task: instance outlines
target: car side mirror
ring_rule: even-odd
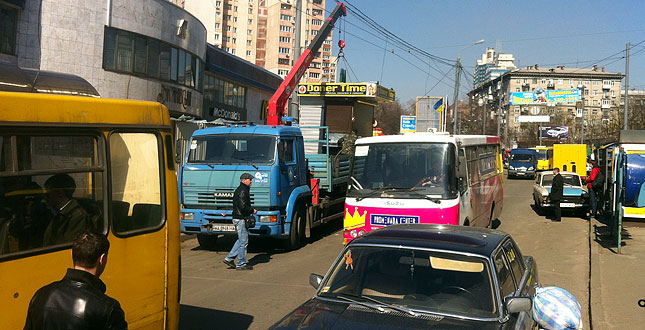
[[[316,289],[318,289],[320,286],[322,282],[323,278],[322,276],[317,274],[311,273],[309,277],[309,284]]]
[[[514,297],[510,298],[505,298],[505,306],[508,313],[512,314],[522,312],[529,312],[532,307],[532,302],[531,298],[525,297]]]

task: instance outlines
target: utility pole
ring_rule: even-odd
[[[629,67],[630,47],[630,43],[626,43],[626,67],[625,82],[624,113],[624,124],[623,129],[626,130],[628,129],[628,122],[629,100],[628,94],[629,88]]]
[[[497,136],[500,137],[501,121],[501,99],[498,94],[498,99],[497,118]],[[507,145],[506,147],[508,147]]]
[[[507,147],[509,146],[508,131],[509,124],[508,122],[509,112],[508,110],[504,111],[503,109],[504,113],[504,136],[504,142]],[[502,96],[503,99],[506,94]],[[500,102],[501,104],[501,101]]]
[[[293,63],[300,57],[301,53],[301,22],[302,4],[302,0],[296,0],[295,16],[295,37]],[[289,116],[299,119],[299,97],[296,91],[295,87],[289,100],[288,113]]]
[[[458,113],[457,115],[458,107],[458,95],[460,80],[461,63],[460,56],[458,56],[457,61],[456,67],[455,84],[454,96],[453,109],[454,109],[453,114],[453,134],[457,135],[458,133],[457,129]]]
[[[486,135],[486,130],[487,112],[487,101],[484,101],[483,116],[483,135]]]

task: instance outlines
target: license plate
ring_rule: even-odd
[[[211,230],[214,231],[233,232],[237,231],[236,230],[235,225],[211,225]]]
[[[576,204],[574,203],[560,203],[560,207],[567,208],[571,208],[576,206]]]
[[[525,173],[523,172],[517,172],[517,175],[525,175]]]

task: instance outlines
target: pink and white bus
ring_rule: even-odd
[[[357,139],[350,183],[345,200],[344,231],[344,244],[374,229],[393,224],[408,223],[432,223],[487,227],[500,215],[503,204],[503,170],[499,136],[453,135],[446,133],[413,133],[402,135],[390,135]]]

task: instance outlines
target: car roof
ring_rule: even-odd
[[[420,248],[429,248],[490,256],[494,250],[504,238],[510,235],[498,230],[482,228],[463,226],[432,224],[402,224],[400,225],[392,225],[375,230],[351,241],[350,245],[361,244],[395,245],[400,246],[406,246]]]
[[[572,175],[579,176],[579,174],[574,172],[562,171],[558,172],[562,175]],[[553,175],[553,173],[551,172],[543,172],[539,174],[542,176],[547,175]]]

